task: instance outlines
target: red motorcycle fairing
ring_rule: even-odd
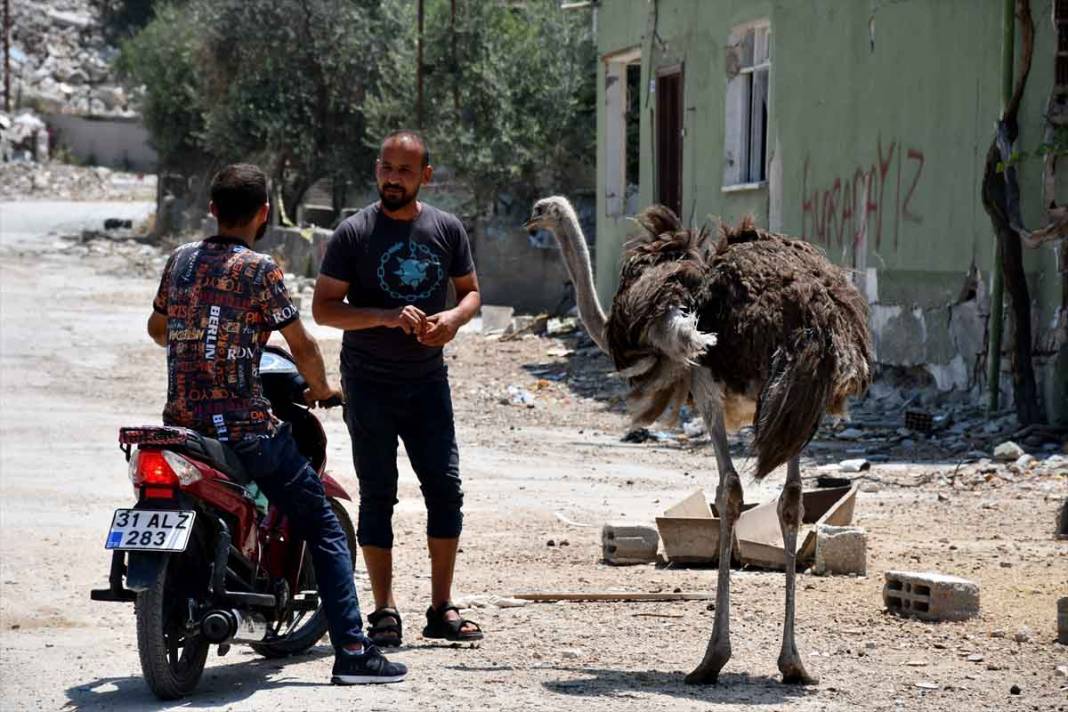
[[[181,490],[190,494],[233,516],[237,521],[238,527],[230,534],[233,538],[232,544],[248,559],[253,561],[257,559],[258,546],[257,529],[257,511],[255,505],[239,487],[222,473],[199,461],[188,458],[201,473],[202,479],[187,485],[181,486]]]
[[[349,501],[353,501],[352,498],[340,483],[335,480],[329,473],[321,473],[321,477],[324,487],[325,494],[329,498],[343,499]]]

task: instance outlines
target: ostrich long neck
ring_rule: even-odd
[[[603,352],[609,353],[605,334],[606,316],[599,302],[594,285],[593,273],[585,238],[574,214],[565,215],[553,232],[557,238],[565,264],[576,290],[576,298],[579,315],[592,339]]]

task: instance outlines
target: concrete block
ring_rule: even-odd
[[[845,575],[849,574],[866,575],[866,549],[867,541],[865,529],[858,527],[841,527],[825,525],[817,525],[816,530],[815,559],[812,572],[817,575]]]
[[[642,564],[655,562],[659,543],[659,536],[655,527],[640,525],[616,524],[607,523],[602,530],[603,557],[605,562],[614,565],[625,565]]]
[[[890,571],[885,574],[883,594],[884,603],[890,611],[902,615],[935,621],[954,621],[967,619],[979,614],[979,585],[975,582],[958,577],[931,572],[912,572]]]

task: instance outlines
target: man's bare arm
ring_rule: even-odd
[[[421,334],[426,326],[426,316],[421,310],[411,305],[396,309],[356,308],[344,302],[350,283],[320,274],[317,279],[313,296],[312,311],[313,319],[319,324],[345,330],[359,330],[379,327],[400,328],[407,333]]]
[[[336,390],[331,388],[327,381],[325,366],[321,351],[315,339],[307,331],[299,318],[279,331],[287,342],[299,371],[307,382],[309,387],[305,394],[306,401],[311,405],[313,401],[325,400],[336,394]]]
[[[161,347],[167,347],[167,317],[154,310],[147,321],[147,331],[151,339]]]

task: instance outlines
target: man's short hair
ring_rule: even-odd
[[[248,224],[268,200],[268,183],[266,174],[258,167],[252,164],[240,163],[226,166],[214,175],[211,185],[211,200],[215,207],[219,224],[231,227],[240,227]]]
[[[383,139],[380,145],[380,154],[382,148],[388,142],[395,139],[409,140],[417,144],[422,150],[423,155],[421,165],[424,168],[430,164],[430,152],[426,141],[420,133],[416,131],[408,129],[401,129],[390,133]]]

